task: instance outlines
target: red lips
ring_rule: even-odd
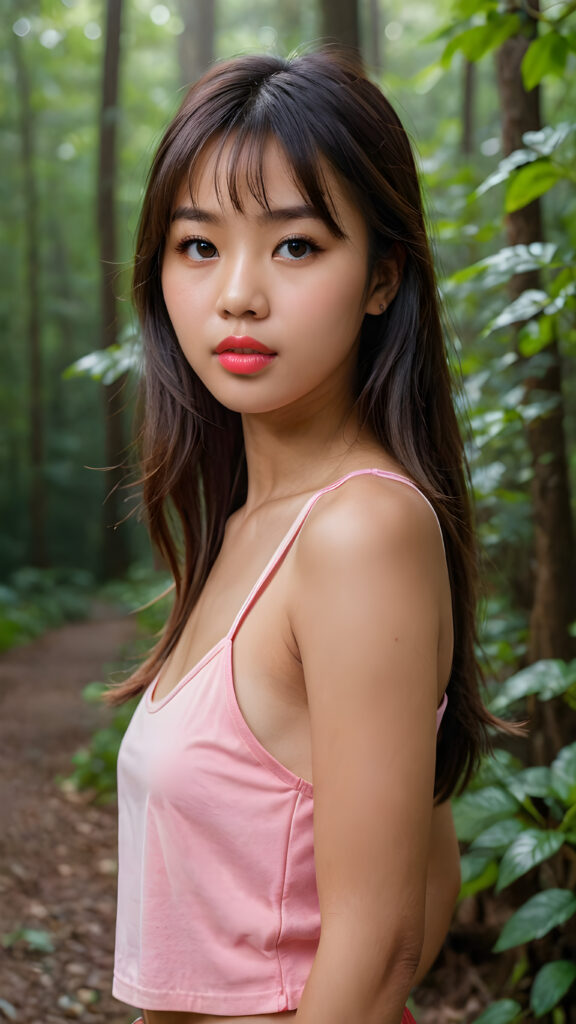
[[[215,352],[219,355],[225,352],[246,350],[265,355],[273,355],[274,352],[260,342],[248,336],[229,336],[221,341],[216,348]]]

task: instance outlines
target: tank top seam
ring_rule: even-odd
[[[289,855],[295,823],[296,814],[300,801],[301,793],[296,791],[290,819],[290,822],[287,834],[285,846],[284,862],[282,872],[282,885],[279,900],[279,925],[275,945],[276,956],[279,974],[280,985],[279,1000],[279,1011],[283,1011],[287,998],[287,988],[283,965],[280,950],[280,946],[282,939],[285,922],[284,906],[285,898],[287,873],[288,869]]]
[[[115,970],[114,977],[122,984],[130,987],[133,992],[152,996],[170,994],[181,995],[206,999],[212,999],[214,996],[214,992],[197,989],[179,988],[172,987],[163,989],[143,985],[139,982],[133,982],[128,979],[119,972]],[[254,996],[269,998],[276,998],[280,1003],[277,988],[270,988],[268,989],[262,989],[250,994],[250,999]],[[267,1012],[279,1012],[277,1011],[264,1011]]]
[[[144,819],[144,832],[142,846],[140,890],[139,927],[138,961],[137,976],[140,979],[142,968],[142,950],[141,937],[144,933],[144,923],[143,919],[144,915],[145,900],[144,887],[146,875],[146,859],[148,847],[149,822],[150,814],[150,793],[146,792],[146,797]]]
[[[220,653],[229,639],[228,633],[215,644],[205,654],[179,681],[163,698],[156,702],[151,698],[159,678],[159,674],[157,674],[152,682],[144,693],[146,710],[150,713],[155,713],[163,709],[170,701],[174,697],[180,692],[184,690],[191,681]]]

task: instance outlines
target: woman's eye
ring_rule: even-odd
[[[212,243],[205,239],[199,238],[187,238],[178,243],[177,250],[183,253],[190,259],[196,261],[200,261],[212,259],[218,255],[217,249]]]
[[[309,240],[298,237],[285,240],[278,247],[278,253],[284,257],[293,260],[299,260],[311,254],[312,252],[317,251],[317,247]]]

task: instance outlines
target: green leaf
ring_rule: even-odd
[[[473,789],[478,790],[490,785],[499,785],[506,790],[510,782],[523,768],[523,762],[517,757],[502,748],[497,748],[493,754],[484,758],[479,769],[474,777]]]
[[[105,683],[94,681],[85,685],[82,692],[83,699],[90,703],[100,705],[102,701],[103,694],[107,691],[108,687]]]
[[[483,852],[474,851],[476,852],[464,853],[461,858],[461,879],[463,885],[471,881],[478,879],[485,871],[488,866],[494,859],[491,851]]]
[[[566,307],[570,308],[574,308],[573,298],[576,293],[576,282],[570,282],[558,292],[556,296],[546,307],[543,311],[545,316],[549,316],[554,315]],[[554,292],[554,286],[556,283],[555,281],[550,293]]]
[[[134,370],[138,371],[140,367],[140,348],[137,338],[132,334],[128,334],[125,340],[120,343],[101,350],[97,350],[82,357],[72,364],[64,372],[62,376],[66,379],[78,377],[88,377],[93,380],[101,382],[106,385],[112,384],[124,374]]]
[[[528,149],[522,149],[514,151],[508,156],[501,160],[496,171],[489,175],[478,187],[473,194],[473,198],[479,197],[492,188],[508,179],[518,168],[537,160],[540,159],[540,154]]]
[[[528,289],[523,292],[496,317],[487,326],[482,333],[484,337],[497,330],[512,324],[521,323],[539,314],[549,302],[548,294],[544,290],[534,289]]]
[[[514,1000],[508,999],[501,999],[492,1004],[485,1010],[474,1020],[473,1024],[508,1024],[516,1019],[522,1011],[520,1004]]]
[[[468,61],[475,62],[481,59],[485,54],[498,47],[511,36],[517,33],[520,26],[520,17],[516,14],[495,15],[484,24],[471,27],[453,37],[446,47],[442,55],[440,63],[445,68],[449,67],[453,56],[457,51],[461,51]]]
[[[518,809],[519,805],[517,799],[498,786],[489,786],[474,792],[468,792],[454,802],[454,817],[458,837],[463,841],[469,841],[474,839],[491,824],[503,819],[510,818]]]
[[[576,131],[576,122],[561,122],[556,125],[547,125],[536,131],[525,132],[522,137],[523,142],[530,150],[534,150],[540,156],[548,156],[560,146],[570,134]]]
[[[518,345],[520,353],[527,358],[533,356],[539,352],[552,342],[555,336],[556,322],[553,315],[546,315],[535,320],[529,321],[523,325],[518,334]]]
[[[534,796],[544,798],[552,794],[551,769],[547,766],[538,766],[525,769],[518,773],[509,783],[511,791],[521,803],[527,796]]]
[[[495,714],[500,714],[501,711],[530,694],[536,693],[541,701],[546,701],[565,692],[574,683],[574,668],[559,659],[544,659],[531,665],[512,676],[502,685],[496,697],[489,702],[489,709]]]
[[[505,853],[501,862],[496,890],[499,892],[538,864],[552,857],[564,843],[564,834],[552,830],[526,829],[512,844]]]
[[[481,850],[485,849],[496,855],[500,855],[504,853],[517,836],[524,830],[524,827],[519,819],[515,818],[510,818],[498,822],[492,825],[480,834],[474,841],[471,847],[471,851]]]
[[[539,84],[545,75],[550,74],[559,76],[563,75],[569,50],[568,42],[565,37],[552,30],[547,34],[541,36],[533,41],[528,48],[522,61],[522,76],[525,89],[529,91]]]
[[[452,274],[448,280],[458,284],[463,283],[481,274],[486,275],[486,287],[491,287],[504,282],[514,275],[546,267],[551,263],[557,250],[557,245],[550,243],[536,242],[528,245],[522,244],[504,247],[498,252]]]
[[[54,952],[54,947],[51,936],[47,931],[27,928],[21,928],[2,937],[2,946],[5,948],[10,948],[18,942],[24,942],[29,949],[35,951],[42,953],[50,953]]]
[[[479,13],[486,13],[497,10],[498,4],[497,0],[456,0],[454,7],[454,14],[463,18],[469,18]]]
[[[568,803],[576,803],[576,742],[563,748],[559,753],[551,766],[551,779],[554,790],[563,802]]]
[[[576,913],[576,896],[568,890],[554,888],[538,893],[527,901],[506,923],[497,942],[493,948],[493,952],[499,952],[542,937],[547,934],[555,927],[565,922]]]
[[[562,168],[546,159],[542,159],[520,168],[508,183],[506,194],[505,207],[507,214],[522,208],[546,192],[566,176]]]
[[[537,1016],[541,1016],[553,1009],[568,991],[576,978],[576,963],[572,961],[562,960],[547,964],[538,971],[533,983],[530,996],[530,1006]]]
[[[486,865],[482,873],[468,881],[462,883],[458,898],[460,900],[473,896],[482,891],[489,888],[493,888],[497,880],[498,874],[498,865],[496,861],[491,859]]]

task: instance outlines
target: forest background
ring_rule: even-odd
[[[359,48],[414,139],[420,163],[456,367],[464,379],[459,401],[464,421],[483,553],[482,639],[489,705],[500,715],[531,718],[528,738],[503,743],[454,806],[464,853],[461,908],[452,942],[482,973],[483,1024],[534,1019],[575,1022],[576,960],[576,588],[573,514],[576,465],[576,273],[576,3],[559,0],[438,0],[433,4],[395,0],[282,0],[164,0],[39,0],[27,3],[2,0],[0,121],[3,139],[0,254],[0,410],[0,650],[26,641],[63,618],[88,613],[93,594],[114,593],[136,603],[164,587],[136,514],[138,495],[123,487],[138,376],[138,333],[129,302],[131,252],[143,185],[154,147],[189,83],[214,59],[248,51],[287,53],[330,38]],[[76,761],[76,782],[102,794],[112,787],[110,765],[127,718],[124,713]]]

